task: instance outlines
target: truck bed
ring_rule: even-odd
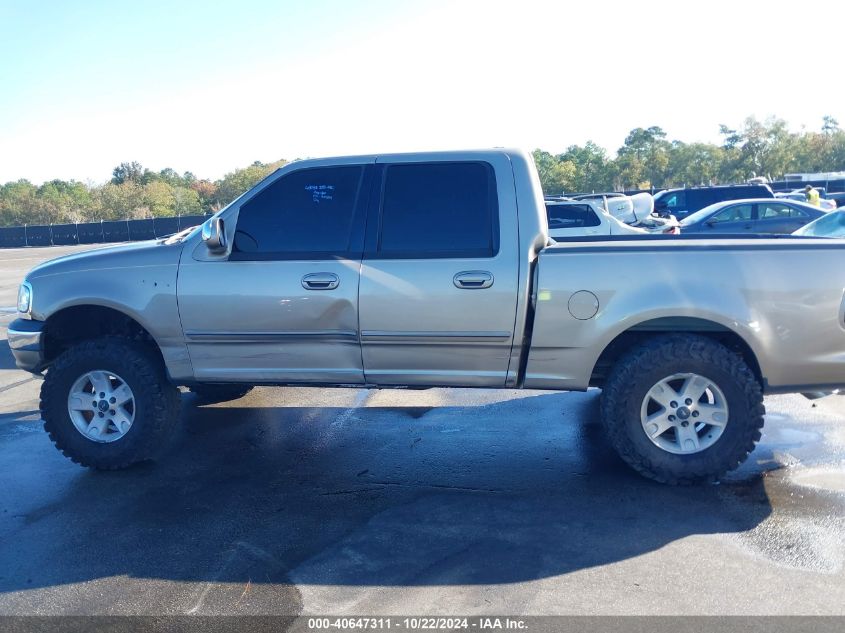
[[[576,239],[547,246],[539,255],[532,343],[524,379],[526,388],[583,389],[597,381],[594,371],[601,355],[620,337],[652,329],[722,332],[742,340],[755,358],[766,392],[838,387],[845,384],[845,328],[843,302],[845,283],[845,244],[831,240],[788,237],[729,237],[710,239],[647,235]],[[594,295],[599,308],[590,319],[572,308],[587,292]]]

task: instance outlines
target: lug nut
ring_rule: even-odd
[[[693,411],[692,414],[693,417],[699,417],[699,415],[700,415],[698,411]]]
[[[110,411],[110,415],[115,415],[115,410],[113,409],[111,410]]]
[[[111,397],[109,401],[110,403],[114,404],[116,402],[116,398],[115,397]]]
[[[685,420],[681,424],[682,427],[687,427],[689,424],[689,422]]]
[[[667,417],[670,422],[674,422],[676,419],[676,417],[674,415],[671,415]]]
[[[679,407],[678,406],[677,402],[673,401],[671,402],[670,403],[670,407],[675,408]]]
[[[689,406],[690,404],[691,406],[693,402],[692,399],[687,398],[685,401],[685,404]]]
[[[100,392],[100,398],[104,398],[105,397],[105,393],[104,392]]]
[[[98,415],[101,419],[102,418],[104,417],[104,414],[101,412],[99,412]]]

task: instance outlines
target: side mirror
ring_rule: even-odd
[[[201,235],[203,240],[210,252],[218,253],[226,250],[227,246],[225,227],[223,219],[219,217],[212,217],[202,225]]]
[[[711,228],[717,223],[716,220],[711,218],[705,222],[706,225]]]

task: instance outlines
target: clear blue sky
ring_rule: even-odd
[[[31,2],[0,0],[0,183],[24,177],[36,182],[56,178],[105,181],[116,163],[135,159],[154,170],[169,167],[213,178],[253,161],[347,153],[505,145],[562,151],[567,145],[593,139],[613,152],[634,126],[660,125],[681,140],[717,140],[718,124],[739,125],[745,116],[782,116],[794,127],[818,128],[825,113],[845,122],[845,87],[824,78],[841,75],[842,43],[835,30],[823,33],[823,25],[845,23],[845,3],[806,1],[799,7],[790,2],[602,2],[580,3],[516,1],[432,0],[287,1],[241,0],[233,2]],[[802,75],[816,78],[816,88],[808,89]],[[796,79],[777,82],[778,73]],[[800,14],[819,27],[811,30]]]

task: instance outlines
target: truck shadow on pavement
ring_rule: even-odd
[[[16,365],[8,341],[5,339],[0,339],[0,370],[16,370]]]
[[[535,580],[623,561],[651,552],[688,536],[749,531],[770,515],[771,507],[758,473],[739,483],[678,489],[653,483],[632,472],[616,457],[599,428],[596,392],[577,394],[539,394],[480,406],[327,408],[259,406],[261,396],[254,393],[228,406],[198,407],[192,395],[183,397],[183,423],[174,444],[158,462],[115,473],[94,473],[66,464],[44,437],[32,435],[33,452],[18,459],[50,462],[51,479],[40,484],[47,490],[60,478],[64,483],[38,497],[25,513],[3,507],[0,594],[120,576],[204,583],[236,583],[232,600],[242,593],[244,584],[275,586],[272,611],[297,613],[299,594],[294,585],[353,586],[496,584]],[[6,464],[6,477],[15,480],[14,464]],[[260,588],[249,600],[261,600]]]

